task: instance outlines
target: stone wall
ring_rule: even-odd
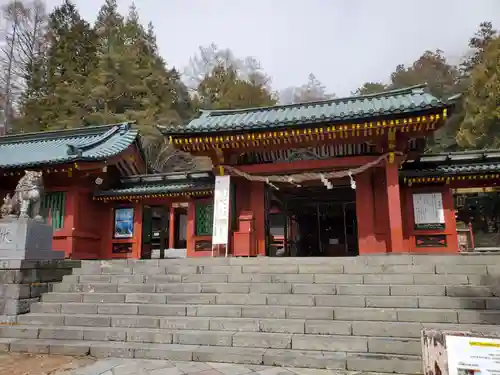
[[[62,281],[64,275],[68,275],[72,273],[73,268],[80,267],[80,261],[60,260],[45,261],[23,260],[0,260],[0,323],[11,323],[16,321],[17,315],[28,313],[32,303],[39,302],[41,294],[51,291],[53,283]]]

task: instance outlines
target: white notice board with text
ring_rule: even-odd
[[[229,237],[230,196],[230,176],[216,176],[214,194],[213,229],[212,245],[227,245]]]
[[[496,375],[500,374],[500,339],[494,338],[473,337],[445,335],[449,375]]]
[[[439,192],[435,193],[417,193],[413,194],[413,206],[415,226],[419,229],[433,229],[432,226],[444,226],[445,221],[443,204],[442,193]]]

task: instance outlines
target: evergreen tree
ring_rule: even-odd
[[[353,91],[353,95],[364,95],[375,94],[383,92],[388,90],[389,89],[387,85],[380,82],[366,82],[359,88],[354,92]]]
[[[99,36],[99,66],[90,76],[88,82],[91,94],[88,103],[93,112],[86,117],[87,122],[92,124],[112,123],[130,120],[135,121],[142,134],[148,138],[158,138],[159,134],[154,126],[160,123],[180,123],[191,115],[190,100],[185,87],[181,84],[179,74],[174,70],[167,70],[165,62],[159,55],[154,28],[150,23],[147,30],[141,25],[135,5],[131,6],[125,20],[118,14],[115,0],[106,0],[99,14],[96,29]]]
[[[258,84],[239,77],[236,69],[220,65],[213,69],[211,73],[206,75],[199,85],[197,90],[196,97],[198,101],[198,106],[203,109],[235,109],[239,108],[269,106],[276,104],[276,100],[263,84]]]
[[[168,75],[171,83],[173,87],[173,92],[175,93],[173,105],[176,109],[176,111],[182,123],[184,123],[193,118],[195,114],[195,107],[191,99],[187,86],[182,82],[180,73],[174,68],[168,71]]]
[[[236,108],[266,106],[276,104],[276,99],[270,88],[270,79],[262,69],[258,61],[251,57],[243,59],[236,58],[230,49],[219,49],[214,43],[207,47],[200,47],[198,53],[190,59],[190,63],[185,73],[194,96],[195,106],[205,109],[224,108]]]
[[[49,45],[47,60],[47,82],[49,91],[46,99],[49,108],[53,108],[51,118],[54,126],[66,128],[80,126],[87,113],[86,102],[89,94],[86,83],[88,77],[97,67],[97,37],[94,31],[88,23],[82,19],[77,10],[75,5],[67,0],[61,6],[55,9],[49,16]]]
[[[126,88],[122,62],[125,51],[124,19],[118,12],[116,0],[106,0],[99,11],[95,27],[95,31],[97,35],[97,49],[98,63],[97,67],[88,78],[87,85],[90,93],[87,102],[87,106],[91,112],[85,118],[85,123],[97,125],[122,122],[127,120],[121,99]]]
[[[49,125],[46,119],[47,114],[44,105],[44,99],[47,94],[47,88],[46,84],[47,80],[46,71],[45,56],[42,53],[34,58],[27,68],[26,81],[26,88],[23,93],[21,100],[21,115],[17,120],[15,124],[15,129],[20,132],[30,132],[46,130]]]
[[[499,107],[500,99],[500,37],[496,37],[489,42],[482,54],[479,62],[470,72],[469,84],[464,97],[465,118],[461,126],[457,137],[460,144],[466,147],[483,148],[498,148],[500,145],[500,128],[499,124],[500,118],[500,111]]]
[[[498,36],[498,32],[493,26],[491,22],[483,22],[479,25],[479,29],[469,41],[469,47],[470,49],[469,54],[460,65],[461,71],[465,79],[469,76],[474,67],[480,63],[481,63],[483,55],[489,43],[494,40]]]
[[[23,107],[24,118],[22,122],[29,127],[29,122],[36,121],[40,129],[77,127],[81,125],[88,111],[86,104],[89,94],[87,82],[87,78],[97,67],[97,39],[96,35],[88,23],[81,18],[74,4],[69,1],[65,0],[63,4],[55,9],[49,14],[48,29],[46,36],[48,42],[46,53],[35,60],[29,74]]]

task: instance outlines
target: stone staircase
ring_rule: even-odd
[[[31,305],[31,312],[18,317],[18,324],[0,326],[0,349],[21,352],[136,358],[203,361],[337,369],[353,371],[416,374],[422,372],[420,335],[422,327],[467,330],[483,332],[500,331],[500,306],[498,281],[500,277],[500,255],[417,256],[393,255],[350,258],[211,258],[207,259],[82,261],[82,266],[53,286],[53,291],[42,296],[42,302]]]

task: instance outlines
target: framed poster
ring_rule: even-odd
[[[118,239],[127,238],[132,238],[134,233],[134,208],[116,208],[114,218],[114,238]]]
[[[230,193],[230,176],[216,176],[215,183],[214,195],[213,230],[212,245],[227,245],[229,237]]]
[[[423,193],[417,194],[413,194],[413,205],[415,229],[421,230],[432,229],[445,229],[445,222],[443,205],[442,194],[440,193]]]
[[[500,338],[495,338],[461,336],[445,335],[448,358],[448,375],[479,375],[498,374],[500,371]]]

